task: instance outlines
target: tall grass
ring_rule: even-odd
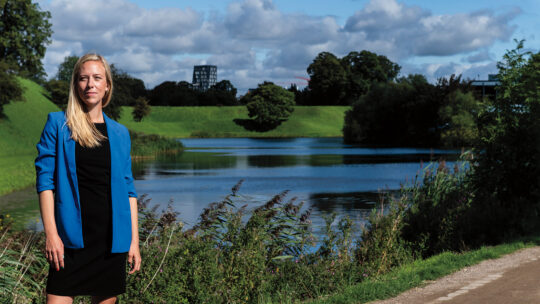
[[[489,248],[463,254],[443,253],[423,262],[422,257],[445,249],[457,234],[455,211],[465,206],[456,192],[461,193],[468,170],[466,166],[449,169],[442,162],[435,167],[428,166],[422,178],[402,190],[397,196],[382,196],[380,208],[372,212],[367,226],[360,230],[351,219],[344,218],[337,222],[335,215],[328,215],[322,236],[317,240],[311,232],[310,209],[302,210],[302,203],[287,197],[287,191],[275,195],[272,199],[258,206],[245,205],[239,192],[241,181],[231,189],[231,193],[221,201],[210,204],[202,213],[196,225],[186,230],[170,206],[159,213],[157,204],[150,208],[151,200],[143,195],[139,200],[141,254],[144,262],[141,271],[129,276],[127,292],[120,296],[121,302],[132,303],[283,303],[320,299],[324,303],[349,303],[383,298],[395,295],[404,290],[487,258],[492,258],[523,247],[523,243],[493,250]],[[43,234],[24,232],[20,234],[8,233],[4,229],[0,250],[5,252],[0,258],[0,266],[6,274],[0,277],[0,296],[7,298],[9,303],[39,302],[44,297],[43,293],[47,266],[39,250],[43,244]],[[420,232],[415,240],[405,232],[414,226]],[[75,303],[89,303],[89,297],[79,297]]]
[[[40,298],[43,294],[43,289],[47,263],[43,255],[39,250],[43,244],[43,239],[39,233],[28,231],[10,232],[11,222],[8,215],[0,215],[0,295],[1,303],[30,303],[35,299]]]

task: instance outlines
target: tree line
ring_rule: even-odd
[[[119,119],[122,106],[134,106],[147,104],[147,106],[208,106],[231,105],[240,105],[236,97],[237,89],[233,86],[229,80],[223,80],[215,84],[208,91],[201,91],[194,89],[193,85],[185,81],[176,82],[170,81],[166,81],[149,90],[141,79],[134,77],[111,63],[111,71],[114,85],[113,90],[113,95],[110,105],[103,110],[114,119]],[[52,102],[63,108],[67,103],[69,88],[69,83],[73,69],[78,59],[78,56],[67,56],[59,66],[57,74],[50,80],[45,83],[45,87],[50,93]]]
[[[253,121],[235,120],[246,128],[262,132],[274,128],[287,119],[294,105],[346,105],[351,106],[345,117],[343,132],[344,142],[372,145],[413,146],[447,146],[451,147],[472,146],[481,134],[478,126],[489,107],[489,101],[480,100],[471,90],[470,83],[459,76],[439,79],[435,84],[429,83],[423,75],[416,74],[398,77],[401,67],[384,56],[364,50],[359,52],[354,51],[341,58],[329,52],[320,52],[306,69],[310,79],[308,85],[300,91],[295,85],[286,90],[269,82],[264,82],[238,99],[237,90],[229,80],[222,80],[206,91],[198,91],[187,81],[165,81],[152,89],[147,89],[143,81],[111,64],[114,83],[113,101],[104,110],[112,118],[119,119],[122,106],[137,106],[133,114],[136,120],[142,119],[152,106],[222,106],[245,105]],[[41,11],[38,5],[29,0],[2,2],[0,21],[0,85],[2,89],[0,100],[0,115],[4,104],[21,98],[22,91],[13,75],[30,78],[42,84],[48,91],[53,102],[62,107],[66,104],[72,70],[78,57],[68,55],[60,65],[56,75],[47,82],[41,61],[51,35],[50,13]]]

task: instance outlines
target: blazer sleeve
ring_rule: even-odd
[[[55,184],[54,179],[56,167],[56,156],[57,138],[58,134],[57,129],[57,124],[53,118],[51,113],[49,113],[46,123],[41,135],[40,140],[36,146],[39,154],[35,160],[36,178],[36,191],[39,193],[45,190],[55,190]]]
[[[125,176],[124,175],[126,186],[127,186],[128,194],[129,197],[137,197],[137,194],[134,185],[134,181],[132,173],[131,156],[130,154],[131,150],[131,143],[130,136],[128,131],[126,131],[127,135],[127,145],[128,143],[127,155],[124,168]]]

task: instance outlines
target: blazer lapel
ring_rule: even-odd
[[[119,165],[122,164],[121,159],[119,154],[120,152],[118,148],[121,140],[118,128],[114,128],[114,123],[104,112],[103,114],[106,125],[109,143],[110,147],[111,165],[111,182],[116,181],[120,173],[119,170]]]
[[[64,149],[65,157],[69,171],[74,181],[75,179],[76,181],[76,171],[75,148],[75,142],[71,137],[71,133],[68,126],[65,123],[62,127],[62,131],[64,143]]]
[[[79,197],[78,192],[78,183],[76,167],[75,147],[76,145],[75,141],[71,137],[71,133],[69,127],[64,123],[61,128],[62,128],[61,134],[63,135],[63,139],[64,157],[67,167],[67,171],[69,174],[73,183],[73,189],[76,196],[75,202],[77,209],[80,209]]]

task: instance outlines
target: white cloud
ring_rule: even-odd
[[[136,77],[141,77],[150,88],[165,80],[180,81],[191,81],[192,65],[205,63],[218,65],[218,78],[230,80],[241,91],[253,87],[265,80],[283,83],[295,81],[294,77],[305,75],[307,67],[319,52],[328,51],[342,57],[351,51],[369,50],[384,55],[397,62],[416,56],[443,56],[461,54],[468,55],[469,59],[453,66],[439,67],[437,72],[463,70],[481,60],[489,60],[483,52],[497,41],[509,39],[515,28],[509,24],[520,11],[516,10],[498,15],[488,10],[468,14],[436,15],[420,7],[407,5],[395,0],[371,0],[361,9],[352,13],[343,27],[338,24],[335,17],[285,13],[279,10],[271,0],[244,0],[231,2],[226,11],[206,13],[187,8],[146,9],[124,0],[106,0],[84,1],[54,0],[50,3],[41,3],[41,7],[52,12],[53,42],[48,48],[44,63],[49,76],[54,76],[58,64],[68,55],[81,55],[85,52],[95,51],[106,56],[110,62]],[[430,75],[436,75],[436,69],[423,65],[418,68]]]
[[[417,56],[446,56],[473,51],[479,48],[491,46],[495,41],[507,41],[516,28],[508,23],[519,14],[520,10],[516,9],[501,15],[497,15],[488,10],[465,14],[443,15],[435,15],[428,11],[416,6],[409,6],[399,3],[394,0],[372,0],[366,7],[356,13],[347,20],[345,30],[353,35],[361,34],[363,39],[373,42],[382,40],[391,42],[393,49],[389,51],[402,57]]]

